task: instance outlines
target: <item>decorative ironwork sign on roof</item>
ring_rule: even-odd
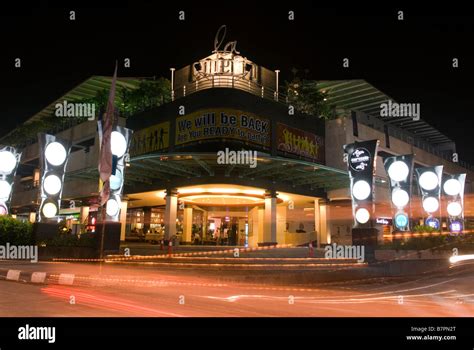
[[[217,76],[223,77],[242,78],[250,80],[255,79],[257,75],[256,65],[241,55],[237,48],[237,41],[230,41],[225,44],[225,39],[227,31],[226,25],[222,25],[217,32],[214,41],[214,50],[212,51],[212,55],[193,64],[193,73],[197,80],[204,78],[213,78]]]
[[[228,54],[239,54],[241,53],[236,50],[237,41],[230,41],[226,44],[224,46],[222,50],[220,50],[220,49],[224,42],[227,30],[227,29],[226,25],[222,25],[218,30],[215,37],[214,42],[214,49],[213,53]]]

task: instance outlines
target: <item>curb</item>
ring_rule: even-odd
[[[443,269],[438,269],[434,271],[426,271],[413,274],[400,274],[394,273],[381,266],[377,266],[370,266],[335,269],[334,268],[305,270],[261,269],[257,270],[243,269],[226,270],[222,269],[199,269],[200,277],[212,279],[212,282],[182,282],[164,279],[160,280],[153,277],[140,277],[123,275],[92,274],[88,275],[69,273],[50,273],[38,271],[23,271],[16,269],[0,269],[0,279],[7,281],[40,285],[46,285],[50,284],[57,285],[91,287],[116,286],[168,286],[172,285],[191,286],[221,286],[227,283],[257,284],[262,286],[269,285],[274,286],[291,284],[295,286],[300,285],[312,285],[316,287],[325,284],[352,284],[383,279],[410,279],[416,276],[420,277],[424,275],[444,275],[449,270]],[[183,272],[190,269],[179,269]]]
[[[51,273],[35,271],[36,272],[23,271],[15,269],[0,269],[0,280],[38,285],[56,285],[90,287],[109,286],[167,286],[172,285],[195,286],[214,286],[218,287],[228,283],[255,283],[264,286],[264,285],[301,284],[312,285],[323,283],[344,283],[348,281],[365,280],[369,278],[377,278],[384,277],[368,268],[366,269],[357,268],[335,271],[334,269],[320,270],[308,270],[295,273],[292,271],[260,270],[258,274],[254,269],[253,274],[213,275],[216,270],[209,270],[210,274],[200,275],[204,277],[212,278],[213,281],[208,283],[204,282],[192,283],[167,280],[157,280],[152,278],[118,275],[85,275],[69,273]]]
[[[63,273],[58,275],[44,272],[27,272],[19,270],[13,269],[0,269],[0,277],[7,281],[18,282],[30,283],[35,284],[48,284],[50,279],[57,279],[57,284],[68,285],[73,285],[75,278],[75,274],[71,274]]]

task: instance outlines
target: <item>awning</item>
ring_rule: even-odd
[[[225,179],[229,182],[243,180],[255,182],[264,181],[268,183],[284,185],[288,188],[327,191],[339,188],[347,188],[349,184],[348,172],[307,161],[298,159],[291,159],[280,157],[275,157],[265,154],[258,153],[258,166],[254,168],[242,164],[232,165],[217,164],[216,153],[200,153],[196,154],[184,153],[173,153],[171,154],[153,154],[136,157],[131,159],[130,166],[126,168],[125,179],[125,185],[131,189],[147,187],[165,188],[171,183],[181,180],[186,182],[197,181],[202,177],[207,182],[213,180],[217,183]],[[98,174],[97,167],[66,174],[66,180],[77,178],[98,180]]]

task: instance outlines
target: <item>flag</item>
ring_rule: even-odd
[[[116,64],[111,86],[105,114],[101,121],[98,122],[99,130],[101,136],[101,141],[100,154],[98,168],[102,185],[100,191],[100,203],[102,207],[105,204],[109,198],[110,192],[110,187],[109,180],[112,170],[111,136],[114,117],[114,105],[117,74],[117,62]]]

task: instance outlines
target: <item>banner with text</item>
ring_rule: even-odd
[[[270,122],[268,119],[254,115],[254,114],[232,109],[217,109],[202,110],[177,118],[176,123],[176,140],[175,144],[178,145],[204,140],[213,139],[230,139],[239,140],[259,145],[266,147],[270,147]]]

